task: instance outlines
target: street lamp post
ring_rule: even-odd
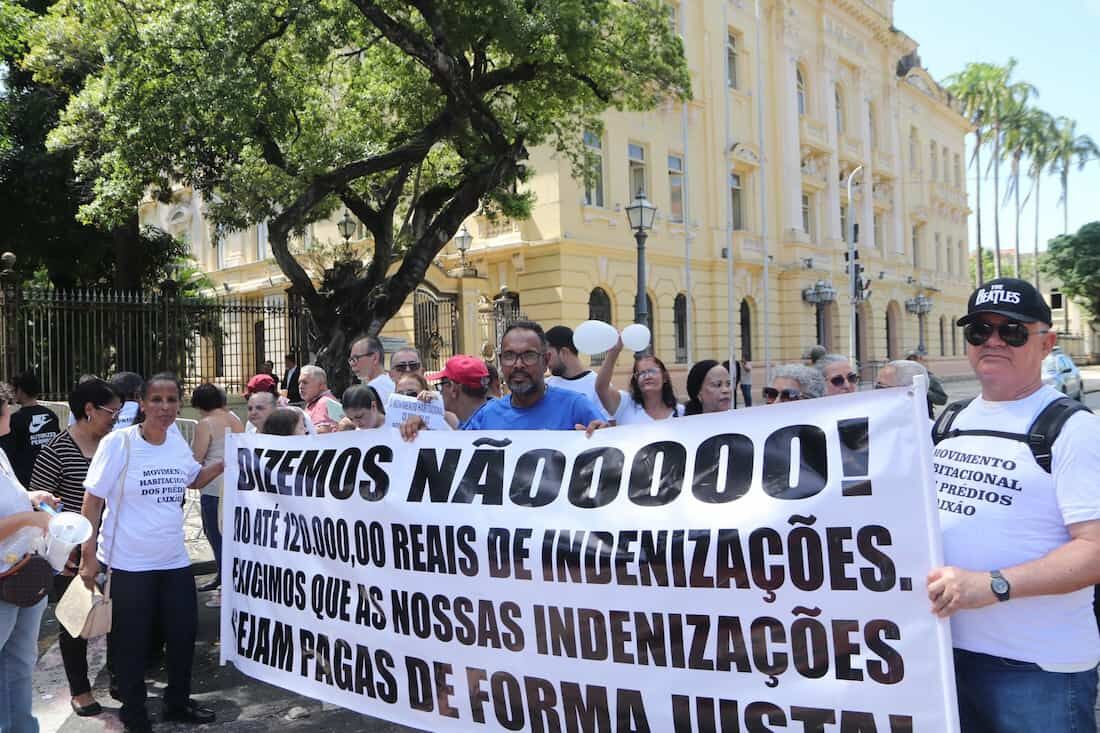
[[[643,191],[639,190],[632,204],[626,208],[629,224],[634,233],[637,246],[637,288],[635,304],[635,322],[641,324],[648,325],[648,311],[646,299],[645,252],[645,245],[647,238],[647,232],[652,228],[657,210],[655,206],[648,201]]]
[[[918,351],[922,354],[926,353],[925,340],[925,317],[932,309],[933,301],[922,293],[920,293],[913,298],[906,300],[905,305],[907,312],[918,315]]]
[[[815,306],[815,326],[817,342],[822,344],[825,340],[823,316],[825,306],[836,300],[837,290],[827,281],[820,280],[815,282],[813,286],[806,288],[801,292],[803,301]]]
[[[858,312],[861,296],[860,279],[861,275],[858,260],[858,251],[856,241],[856,228],[853,194],[853,185],[856,175],[863,171],[863,166],[859,165],[851,171],[847,178],[848,232],[843,233],[848,239],[847,245],[849,276],[849,290],[851,309],[849,316],[849,354],[852,365],[859,369],[857,348]]]
[[[344,240],[344,247],[345,259],[350,259],[350,240],[355,231],[355,222],[351,217],[347,209],[345,209],[343,217],[337,224],[337,227]]]
[[[469,251],[473,237],[468,230],[464,223],[459,232],[455,234],[453,238],[460,255],[460,263],[463,274],[465,274],[467,267],[467,252]]]

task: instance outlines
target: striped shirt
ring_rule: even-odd
[[[90,459],[85,457],[69,433],[67,430],[59,434],[40,450],[35,462],[29,488],[51,492],[61,500],[65,511],[80,512],[85,492],[83,484],[90,465]]]

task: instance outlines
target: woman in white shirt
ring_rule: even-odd
[[[666,367],[661,360],[648,353],[635,358],[629,391],[614,389],[611,384],[615,364],[623,346],[621,339],[607,353],[597,375],[595,388],[604,408],[617,425],[637,424],[672,418],[683,414],[684,408],[676,402]]]
[[[44,597],[31,607],[22,607],[0,600],[0,668],[4,669],[3,678],[4,690],[0,698],[5,702],[0,707],[0,731],[38,731],[38,726],[32,714],[32,692],[31,677],[38,655],[38,637],[41,618],[48,600]],[[44,532],[51,517],[45,512],[34,511],[42,502],[57,507],[59,503],[53,495],[43,491],[27,491],[19,482],[4,452],[0,450],[0,541],[6,540],[25,527],[33,527]],[[10,404],[11,395],[4,387],[0,392],[0,436],[9,432]]]
[[[107,435],[99,444],[85,479],[83,512],[95,530],[82,550],[80,576],[89,586],[103,567],[110,564],[113,613],[110,641],[113,671],[122,704],[120,717],[127,731],[152,731],[147,711],[144,671],[154,618],[159,616],[167,645],[166,664],[169,679],[164,695],[162,720],[200,724],[214,721],[214,713],[190,700],[191,677],[197,622],[197,597],[184,540],[181,505],[189,485],[204,485],[223,471],[222,461],[203,467],[194,459],[191,449],[174,425],[183,391],[174,374],[161,373],[146,382],[141,396],[142,423]]]

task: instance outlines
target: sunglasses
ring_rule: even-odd
[[[843,387],[846,382],[852,385],[858,385],[859,381],[859,376],[853,372],[846,375],[836,375],[829,380],[832,385],[836,387]]]
[[[117,420],[118,414],[122,407],[113,410],[105,406],[98,406],[97,404],[96,409],[101,410],[107,413],[113,420]]]
[[[1006,345],[1013,347],[1020,347],[1026,344],[1031,335],[1040,335],[1049,333],[1049,329],[1045,329],[1034,332],[1029,331],[1026,324],[1016,321],[1007,321],[998,325],[985,321],[977,321],[966,324],[963,331],[965,340],[973,346],[980,346],[986,343],[995,331]]]
[[[404,373],[413,372],[420,369],[421,363],[417,361],[413,361],[409,362],[403,362],[392,365],[392,368],[397,371]]]
[[[795,401],[803,399],[801,392],[795,389],[789,389],[778,390],[772,387],[765,387],[762,393],[767,404],[772,404],[777,401],[782,402]]]

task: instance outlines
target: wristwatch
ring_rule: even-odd
[[[1009,583],[999,570],[994,570],[990,572],[991,578],[990,589],[998,600],[1003,602],[1009,600],[1010,596],[1011,587]]]

